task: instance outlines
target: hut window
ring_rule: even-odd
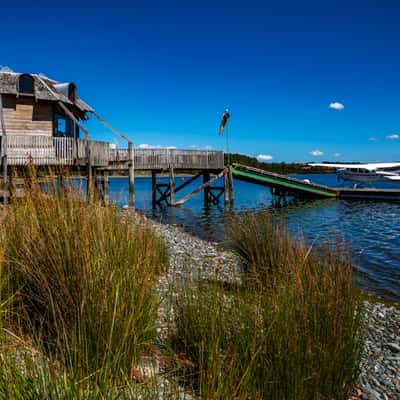
[[[54,136],[59,137],[68,137],[72,138],[79,137],[79,130],[73,120],[66,116],[59,114],[55,114],[54,132]]]
[[[19,76],[18,85],[18,89],[19,93],[24,94],[34,94],[34,80],[32,76],[28,74],[23,74]]]

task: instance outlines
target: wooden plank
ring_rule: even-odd
[[[114,127],[101,117],[94,111],[90,112],[104,125],[107,127],[117,135],[127,142],[128,143],[132,143],[133,146],[133,144],[128,138],[116,129]]]
[[[225,171],[225,168],[222,172],[217,175],[212,179],[205,183],[204,183],[197,188],[193,191],[184,197],[180,200],[175,203],[176,206],[179,206],[183,204],[191,198],[202,190],[208,187],[213,183],[217,181],[218,179],[222,177]]]
[[[189,179],[179,186],[175,188],[175,194],[188,185],[203,175],[201,174],[197,174]],[[166,200],[169,195],[170,195],[170,191],[168,190],[166,190],[160,198],[159,201],[161,201]],[[163,184],[166,186],[169,188],[171,186],[168,184]],[[159,184],[160,187],[162,184]]]

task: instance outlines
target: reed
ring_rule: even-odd
[[[362,321],[359,301],[352,285],[352,265],[343,249],[328,244],[316,250],[309,249],[302,240],[293,242],[280,223],[273,221],[268,214],[251,214],[240,217],[233,222],[232,237],[233,248],[240,258],[243,268],[243,284],[231,290],[227,290],[227,285],[198,281],[182,289],[174,304],[176,314],[175,321],[176,329],[172,344],[176,352],[190,361],[192,368],[183,378],[204,398],[223,399],[231,398],[244,399],[326,399],[341,398],[351,389],[358,372],[362,335]]]
[[[113,207],[104,207],[99,203],[86,204],[78,194],[67,192],[57,195],[53,192],[44,193],[36,189],[37,185],[33,184],[23,200],[10,207],[3,222],[2,239],[4,258],[2,265],[2,299],[12,299],[4,323],[17,335],[32,338],[36,348],[60,366],[60,371],[66,371],[78,380],[94,377],[100,381],[111,379],[126,379],[143,354],[152,346],[156,334],[158,301],[152,288],[155,278],[167,268],[167,255],[165,246],[154,234],[148,225],[123,221],[119,210]]]

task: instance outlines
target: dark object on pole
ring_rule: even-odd
[[[230,114],[229,109],[225,109],[225,110],[222,115],[221,121],[219,129],[219,134],[220,136],[223,132],[227,123],[229,118],[230,118]]]

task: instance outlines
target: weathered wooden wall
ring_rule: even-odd
[[[14,96],[3,96],[3,110],[5,126],[7,135],[36,135],[53,136],[53,104],[49,102],[36,102],[34,97],[21,96],[17,98]]]

